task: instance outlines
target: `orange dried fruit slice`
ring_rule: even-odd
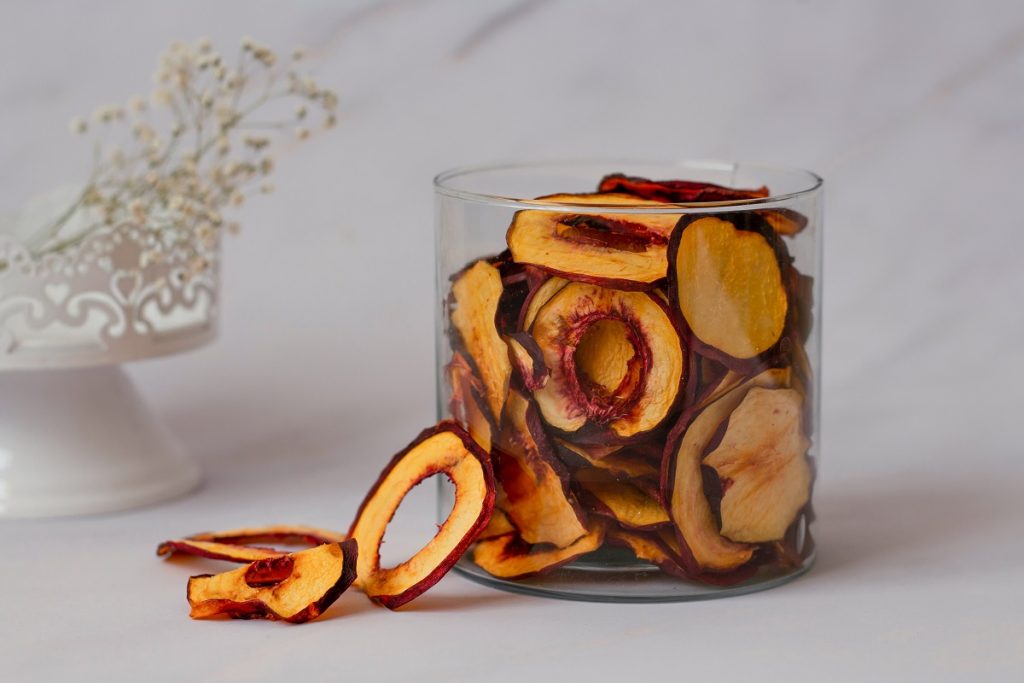
[[[769,350],[779,341],[786,324],[788,301],[777,250],[768,240],[766,230],[753,229],[764,221],[754,214],[733,213],[716,216],[688,216],[681,220],[670,251],[671,295],[695,337],[705,345],[735,359],[751,359]]]
[[[203,619],[221,616],[243,619],[268,619],[301,623],[317,618],[343,593],[354,580],[358,553],[356,541],[351,540],[340,543],[323,544],[311,549],[257,561],[248,566],[219,574],[194,576],[188,581],[187,594],[192,619]]]
[[[530,545],[513,532],[478,542],[474,547],[473,562],[493,576],[504,579],[520,579],[545,573],[572,561],[599,548],[603,542],[605,531],[604,525],[599,522],[591,525],[586,534],[564,548],[559,548],[548,545]]]
[[[499,304],[504,288],[499,270],[482,259],[457,275],[451,289],[451,308],[450,319],[462,345],[475,366],[483,386],[486,402],[494,419],[500,418],[512,371],[507,348],[496,326],[496,319]]]
[[[442,578],[487,525],[493,510],[495,499],[495,484],[489,456],[462,427],[451,421],[445,421],[432,428],[424,430],[411,444],[392,459],[362,503],[348,535],[359,542],[358,584],[371,599],[391,609],[398,608],[421,594]],[[387,527],[405,496],[417,484],[435,474],[445,474],[455,485],[455,506],[434,537],[412,557],[392,568],[381,568],[380,550]]]

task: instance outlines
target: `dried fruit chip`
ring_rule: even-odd
[[[751,228],[761,219],[749,214],[729,214],[731,220],[713,216],[690,216],[681,220],[670,251],[671,290],[679,309],[693,333],[702,343],[735,359],[751,359],[767,351],[778,342],[786,322],[788,301],[776,250],[763,233]]]
[[[217,532],[205,532],[188,536],[187,540],[246,545],[260,543],[273,543],[318,545],[326,543],[339,542],[346,540],[345,534],[335,531],[316,527],[300,525],[272,525],[261,527],[249,527]]]
[[[248,566],[220,574],[194,576],[188,581],[187,595],[191,610],[191,617],[197,619],[225,616],[233,618],[282,620],[299,623],[317,618],[341,595],[354,580],[358,553],[356,541],[350,540],[339,543],[330,543],[293,554],[259,560]]]
[[[544,304],[561,289],[569,283],[569,280],[558,277],[551,277],[547,279],[530,294],[525,305],[521,322],[519,327],[523,330],[529,331],[535,319],[536,315]]]
[[[533,337],[523,331],[505,337],[509,350],[510,359],[523,385],[529,391],[536,391],[545,385],[550,375],[549,371],[544,362],[543,354]]]
[[[359,584],[370,598],[387,607],[395,609],[415,598],[441,579],[488,523],[494,506],[495,486],[489,455],[479,447],[469,434],[453,422],[447,421],[423,431],[409,446],[394,457],[365,498],[348,534],[358,541],[360,549],[358,567]],[[411,558],[388,570],[380,566],[380,549],[387,526],[407,493],[424,479],[439,473],[446,474],[455,485],[455,501],[453,509],[432,540]]]
[[[573,457],[577,460],[581,459],[585,464],[606,470],[614,476],[637,479],[644,478],[656,478],[660,475],[658,467],[642,455],[628,448],[624,448],[620,445],[610,446],[598,446],[574,444],[562,439],[555,440],[564,455],[568,451],[563,460]]]
[[[652,533],[632,530],[618,527],[608,529],[607,536],[608,542],[628,548],[632,550],[637,559],[646,561],[657,566],[666,573],[682,578],[689,578],[678,557],[663,540],[666,534]]]
[[[645,293],[614,290],[575,281],[558,291],[539,312],[532,328],[532,334],[543,354],[551,378],[534,394],[546,423],[563,432],[575,432],[588,423],[606,427],[618,438],[632,437],[657,427],[666,417],[678,398],[683,378],[685,360],[679,334],[663,303]]]
[[[702,410],[691,420],[685,413],[680,419],[680,423],[669,436],[662,482],[670,516],[686,546],[682,553],[689,551],[696,566],[690,570],[725,572],[741,567],[753,557],[754,547],[745,543],[738,543],[723,537],[712,509],[705,495],[701,467],[704,454],[721,427],[749,390],[746,384],[729,392]],[[750,385],[764,387],[776,387],[781,373],[768,371],[752,379]]]
[[[576,213],[538,209],[520,211],[515,215],[506,237],[512,256],[517,262],[535,265],[553,273],[574,279],[624,288],[642,288],[666,276],[666,252],[669,236],[679,216],[667,214]],[[648,206],[658,206],[660,202],[652,202],[622,194],[582,194],[578,195],[555,195],[539,198],[546,203]]]
[[[625,193],[636,197],[663,202],[681,203],[730,201],[763,198],[770,196],[766,186],[754,189],[743,189],[731,188],[712,183],[682,180],[666,180],[658,181],[616,173],[605,176],[599,183],[598,189],[599,193]]]
[[[587,493],[594,504],[593,509],[596,513],[611,517],[624,527],[639,529],[650,529],[669,524],[671,521],[666,511],[659,501],[634,484],[617,480],[605,472],[595,469],[577,471],[575,478],[581,488]]]
[[[516,532],[515,528],[504,511],[496,507],[486,528],[477,536],[477,540],[483,540],[507,534]]]
[[[501,276],[498,269],[484,261],[479,261],[458,275],[452,287],[453,304],[450,319],[462,343],[476,367],[483,384],[487,403],[495,420],[500,417],[505,397],[508,391],[511,369],[507,348],[496,327],[498,303],[503,291]]]
[[[210,559],[241,563],[249,563],[254,561],[282,556],[287,553],[275,549],[206,541],[197,541],[186,538],[164,541],[157,547],[157,556],[170,556],[174,554],[185,554]]]
[[[500,483],[500,505],[527,543],[548,543],[560,547],[568,546],[586,533],[586,519],[569,487],[568,473],[554,452],[542,428],[534,405],[514,389],[510,394],[506,406],[506,422],[494,453],[497,478]]]
[[[599,548],[603,542],[605,530],[604,524],[598,522],[593,524],[586,534],[570,545],[563,548],[554,548],[546,545],[532,546],[513,533],[507,534],[478,542],[474,548],[473,561],[479,566],[493,576],[505,579],[519,579],[548,572]]]
[[[723,482],[723,496],[721,502],[722,535],[732,540],[752,543],[780,540],[809,498],[811,471],[806,456],[809,444],[802,427],[802,396],[793,389],[769,389],[754,387],[749,390],[739,405],[730,415],[728,425],[718,446],[704,458],[704,464],[714,468]]]
[[[466,428],[480,447],[489,452],[491,448],[493,426],[483,399],[483,388],[466,359],[460,352],[455,351],[448,366],[448,376],[452,393],[449,405],[451,415]]]

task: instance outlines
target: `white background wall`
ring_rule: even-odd
[[[279,155],[276,196],[255,198],[240,213],[244,234],[227,242],[221,338],[202,352],[135,365],[131,371],[176,432],[205,464],[209,483],[196,499],[209,506],[244,486],[259,496],[259,517],[295,519],[298,495],[326,472],[343,472],[339,495],[353,502],[383,460],[433,419],[432,175],[449,166],[506,159],[602,156],[748,159],[807,166],[827,178],[825,270],[824,471],[819,493],[822,522],[822,572],[841,571],[883,583],[894,566],[924,577],[941,558],[943,593],[968,584],[976,589],[1020,570],[1021,551],[1003,542],[1019,538],[1024,461],[1019,416],[1024,376],[1024,216],[1024,5],[1017,0],[909,1],[649,2],[392,0],[388,2],[6,2],[0,10],[0,197],[4,204],[80,174],[84,152],[66,131],[69,118],[149,88],[155,57],[170,41],[207,35],[228,46],[246,34],[283,49],[299,42],[309,48],[319,79],[341,91],[343,115],[338,129]],[[252,521],[253,509],[233,505],[204,517],[203,526]],[[998,637],[977,655],[1022,666]],[[1021,635],[1021,622],[1004,615],[998,625],[1007,643]],[[315,498],[306,504],[322,513],[351,505]],[[963,605],[1002,604],[997,595],[973,595]],[[921,597],[924,606],[949,596],[935,593]],[[273,495],[271,480],[290,487]],[[920,641],[941,651],[945,640]]]

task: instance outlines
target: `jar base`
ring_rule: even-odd
[[[765,568],[748,580],[736,585],[724,587],[682,580],[663,573],[656,566],[634,561],[617,566],[602,563],[599,567],[585,562],[574,562],[540,577],[512,581],[495,578],[476,565],[469,557],[462,558],[454,567],[459,574],[477,583],[504,591],[533,596],[577,601],[617,603],[654,603],[698,601],[742,595],[781,586],[806,573],[814,564],[815,554],[810,554],[800,567],[793,569]]]

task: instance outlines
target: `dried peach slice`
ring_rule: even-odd
[[[579,470],[575,474],[575,480],[593,503],[592,509],[596,513],[611,517],[624,527],[636,529],[649,529],[669,524],[671,520],[661,503],[643,490],[629,482],[621,481],[598,469]]]
[[[346,537],[342,533],[322,528],[300,525],[274,525],[261,527],[247,527],[218,532],[203,532],[183,538],[165,541],[158,546],[156,555],[165,556],[183,554],[234,562],[252,562],[257,560],[285,555],[287,551],[255,545],[264,543],[301,544],[316,545],[344,541]]]
[[[516,532],[516,530],[506,514],[499,508],[495,507],[488,525],[483,529],[477,537],[478,541]]]
[[[502,277],[497,268],[481,260],[457,275],[452,286],[452,306],[450,318],[462,344],[475,365],[483,384],[487,404],[494,419],[500,418],[512,370],[507,348],[496,327],[496,319],[499,301],[503,292]]]
[[[509,349],[509,356],[520,380],[527,390],[532,391],[542,388],[550,376],[550,372],[546,366],[542,352],[533,337],[523,331],[504,337]]]
[[[721,535],[717,520],[705,494],[701,466],[706,449],[713,441],[722,425],[744,398],[750,385],[762,387],[776,387],[781,373],[768,371],[727,393],[698,413],[692,420],[684,413],[679,424],[669,436],[662,482],[669,514],[694,562],[696,571],[729,572],[747,563],[753,557],[755,546],[744,543],[735,542]]]
[[[483,388],[463,355],[455,350],[447,369],[449,381],[452,393],[449,404],[450,414],[466,428],[480,447],[486,451],[490,451],[493,434],[493,425],[482,397]]]
[[[258,543],[275,543],[320,545],[325,543],[340,542],[346,540],[345,534],[335,531],[311,526],[299,525],[273,525],[260,527],[247,527],[218,532],[204,532],[188,536],[187,540],[198,541],[205,541],[228,544],[248,545]]]
[[[539,311],[550,298],[569,283],[569,280],[559,277],[550,277],[535,289],[528,297],[519,326],[521,330],[529,331]]]
[[[444,576],[488,523],[494,506],[495,486],[489,455],[479,447],[471,436],[454,422],[445,421],[422,432],[411,444],[392,459],[362,503],[348,535],[358,541],[360,549],[358,567],[359,585],[371,599],[391,609],[397,608],[421,594]],[[455,486],[455,501],[453,509],[434,537],[411,558],[392,568],[381,568],[380,550],[388,524],[407,493],[424,479],[439,473],[446,474]]]
[[[507,514],[527,543],[546,543],[561,547],[568,546],[586,533],[586,518],[569,487],[569,474],[555,454],[542,428],[534,405],[517,391],[512,390],[506,404],[506,422],[494,452],[496,473],[499,483],[499,505]]]
[[[201,619],[223,616],[244,619],[270,619],[300,623],[317,618],[345,591],[356,577],[357,545],[353,539],[339,543],[323,544],[311,549],[257,561],[248,566],[219,574],[194,576],[189,579],[187,593],[192,618]]]
[[[664,180],[658,181],[616,173],[607,175],[599,182],[598,189],[599,193],[626,193],[632,196],[663,202],[682,203],[731,201],[769,197],[769,189],[765,186],[754,189],[738,189],[706,182],[682,180]]]
[[[755,387],[750,389],[740,403],[730,415],[728,425],[717,447],[704,458],[704,464],[714,468],[723,482],[723,493],[721,504],[722,535],[732,540],[753,543],[780,540],[809,498],[811,469],[805,456],[810,444],[802,428],[803,398],[794,389],[768,389]]]
[[[185,539],[175,539],[162,542],[156,550],[158,556],[169,556],[175,554],[185,554],[210,559],[241,563],[250,563],[258,560],[279,557],[287,553],[275,549],[216,542]]]
[[[720,202],[767,198],[770,193],[766,186],[754,189],[744,189],[732,188],[705,182],[678,180],[655,181],[644,178],[626,176],[622,174],[611,174],[603,178],[599,184],[599,192],[610,192],[625,193],[644,199],[675,203]],[[808,222],[807,217],[791,209],[767,209],[757,211],[778,234],[792,236],[802,231]]]
[[[539,266],[552,274],[622,288],[643,288],[666,276],[666,247],[678,215],[666,214],[574,213],[566,211],[533,209],[517,212],[505,236],[514,261]],[[608,193],[604,194],[554,195],[538,198],[545,203],[647,206],[657,206],[661,204],[623,194]]]
[[[725,355],[724,362],[731,358],[743,360],[752,359],[769,350],[780,340],[787,319],[788,299],[777,250],[767,238],[762,219],[754,214],[738,212],[716,216],[691,215],[682,219],[673,238],[669,259],[672,296],[692,332],[704,345]]]
[[[547,545],[531,545],[522,540],[517,534],[511,533],[480,541],[474,547],[473,562],[493,576],[504,579],[520,579],[548,572],[599,548],[604,540],[605,527],[601,522],[592,523],[586,534],[564,548],[558,548]]]
[[[532,334],[543,354],[550,378],[534,395],[545,421],[556,429],[569,433],[578,431],[588,423],[610,430],[617,439],[633,437],[658,427],[679,398],[685,367],[685,358],[679,333],[663,302],[645,293],[616,290],[574,281],[556,293],[540,310],[532,327]]]
[[[606,446],[573,444],[563,439],[556,439],[556,443],[564,455],[563,459],[569,461],[570,457],[583,461],[585,464],[605,470],[615,476],[637,479],[642,478],[657,478],[660,470],[646,458],[620,445]]]
[[[682,578],[690,578],[678,557],[663,540],[664,534],[651,533],[616,527],[611,527],[607,533],[607,540],[613,544],[628,548],[633,551],[636,558],[658,566],[663,572]]]

